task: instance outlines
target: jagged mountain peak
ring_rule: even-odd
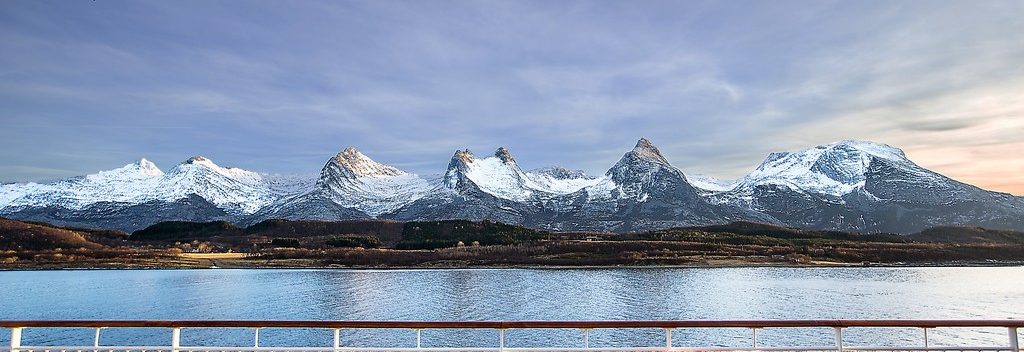
[[[133,167],[138,169],[141,173],[148,175],[155,176],[164,175],[163,171],[158,168],[155,163],[152,162],[145,158],[140,158],[136,163],[130,164],[125,167]]]
[[[210,159],[202,156],[193,156],[176,166],[170,173],[192,172],[192,170],[199,170],[206,169],[222,175],[237,179],[243,182],[249,182],[251,179],[259,177],[257,173],[239,168],[231,167],[224,167],[220,166]]]
[[[312,190],[304,195],[294,198],[289,198],[274,206],[270,213],[287,214],[295,211],[302,212],[314,218],[320,218],[341,209],[347,212],[357,212],[364,215],[376,216],[401,206],[422,196],[430,186],[427,181],[414,174],[409,173],[394,167],[376,162],[352,147],[347,147],[329,160],[322,169],[320,176]]]
[[[468,149],[454,151],[446,176],[423,178],[371,160],[353,147],[346,148],[326,162],[320,176],[293,178],[223,167],[202,156],[190,158],[164,173],[146,158],[113,170],[46,183],[0,184],[0,215],[41,219],[74,220],[85,226],[136,226],[146,219],[167,218],[224,219],[242,221],[271,218],[314,218],[330,220],[370,217],[403,220],[459,218],[494,219],[554,229],[635,230],[739,220],[768,221],[803,227],[850,229],[861,231],[914,231],[942,223],[1024,228],[1024,199],[985,191],[950,179],[912,163],[899,148],[867,141],[846,140],[790,152],[772,153],[755,171],[735,184],[698,174],[686,174],[669,164],[657,147],[643,137],[604,176],[590,177],[579,171],[552,166],[524,173],[506,147],[476,158]]]
[[[504,163],[507,164],[515,164],[516,162],[514,158],[511,155],[509,151],[506,147],[500,147],[495,151],[494,156],[496,157]]]
[[[472,163],[475,157],[473,153],[468,149],[464,149],[460,150],[456,150],[451,160],[451,163],[460,163],[465,164]]]
[[[492,158],[497,158],[502,164],[511,165],[515,165],[516,161],[509,151],[506,147],[500,147],[494,152],[492,157],[481,159],[477,159],[471,150],[467,149],[456,150],[451,159],[448,169],[458,168],[472,164]]]
[[[445,175],[446,182],[450,187],[454,187],[458,182],[460,175],[469,169],[469,164],[473,163],[475,156],[469,149],[463,149],[459,150],[456,150],[449,162]]]
[[[394,167],[376,162],[360,152],[356,148],[349,146],[330,159],[323,169],[321,175],[324,177],[333,172],[338,172],[349,178],[364,177],[389,176],[397,176],[406,175],[407,173]]]
[[[449,189],[463,190],[467,187],[476,187],[482,191],[505,199],[522,200],[528,198],[538,188],[526,173],[521,170],[507,148],[499,147],[492,156],[478,159],[468,149],[455,151],[444,177],[445,184]]]
[[[606,175],[619,182],[638,174],[645,173],[664,168],[668,168],[677,171],[651,142],[645,138],[641,138],[633,149],[623,155],[618,162],[607,171]]]
[[[136,162],[128,164],[120,168],[102,171],[76,178],[84,183],[92,183],[106,185],[113,185],[125,182],[136,182],[134,181],[144,182],[155,179],[158,179],[165,174],[155,164],[144,158]]]
[[[641,138],[636,144],[635,146],[629,153],[639,158],[654,161],[665,164],[668,164],[667,159],[661,154],[659,149],[655,146],[647,138]]]
[[[204,169],[229,176],[235,176],[235,174],[242,172],[249,172],[244,170],[236,168],[225,168],[218,165],[210,159],[202,156],[194,156],[187,159],[174,167],[169,173],[173,174],[195,172],[203,172]]]
[[[182,164],[212,164],[216,165],[211,160],[205,157],[196,155],[198,156],[193,156],[182,162]]]

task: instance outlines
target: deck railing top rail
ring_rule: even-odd
[[[823,327],[843,328],[856,327],[898,327],[921,328],[954,327],[995,327],[1024,328],[1024,320],[1014,320],[1009,320],[663,320],[641,321],[339,321],[317,320],[0,320],[0,327],[7,328],[50,327],[125,327],[200,328],[232,327],[247,328],[369,328],[448,329],[485,329],[564,328],[587,329],[620,328],[728,328]]]
[[[772,351],[850,351],[903,352],[910,351],[951,352],[956,351],[1021,352],[1017,329],[1024,327],[1024,320],[675,320],[653,321],[294,321],[272,320],[5,320],[0,320],[0,328],[10,328],[9,348],[0,348],[0,352],[43,352],[56,351],[95,352],[99,351],[116,352],[158,351],[181,352],[269,352],[292,351],[286,348],[262,348],[259,342],[260,328],[314,328],[333,329],[333,348],[301,347],[293,351],[340,352],[368,351],[373,352],[435,352],[459,350],[465,352],[613,352],[640,351],[688,352],[705,351],[725,352]],[[745,328],[751,331],[751,347],[741,348],[703,347],[698,348],[673,346],[673,330],[680,328]],[[497,329],[499,344],[497,348],[423,349],[421,335],[422,329]],[[928,330],[941,327],[981,328],[998,327],[1006,329],[1008,344],[1003,346],[958,346],[934,348],[929,345]],[[505,333],[506,329],[578,329],[582,331],[582,348],[505,348]],[[848,328],[917,328],[923,331],[923,346],[881,347],[844,346],[843,331]],[[758,344],[756,330],[766,328],[800,328],[805,327],[834,328],[834,346],[815,346],[761,348]],[[665,347],[591,348],[589,342],[589,329],[658,328],[665,330]],[[340,329],[365,329],[369,328],[392,329],[416,329],[415,348],[354,348],[341,347]],[[187,347],[181,345],[181,331],[185,328],[254,328],[253,348],[217,347]],[[93,347],[22,346],[21,341],[23,328],[95,328]],[[162,347],[119,346],[101,346],[101,330],[105,328],[169,328],[171,332],[170,345]]]

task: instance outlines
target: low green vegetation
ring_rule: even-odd
[[[403,229],[403,223],[395,221],[369,220],[325,221],[269,219],[252,225],[244,229],[244,234],[248,236],[294,238],[348,235],[364,235],[373,236],[383,241],[400,241]]]
[[[494,245],[513,245],[534,242],[547,237],[548,233],[520,226],[504,224],[499,222],[483,221],[478,222],[461,220],[448,220],[446,221],[420,221],[404,223],[402,234],[402,240],[396,244],[395,249],[433,249],[453,247],[471,245],[485,246]]]
[[[1007,243],[1020,244],[1024,244],[1024,233],[1016,231],[985,229],[980,227],[943,226],[931,228],[915,234],[910,235],[909,238],[915,241],[926,242],[955,243],[980,243],[1003,244]]]
[[[274,238],[271,242],[272,247],[287,248],[298,248],[302,245],[300,243],[297,239],[289,238]]]
[[[208,239],[214,237],[218,237],[237,236],[242,234],[242,229],[235,225],[225,221],[198,222],[176,221],[167,221],[155,224],[141,230],[135,231],[128,239],[132,241],[181,241],[203,239]]]
[[[326,245],[333,247],[360,248],[379,248],[383,246],[380,240],[374,236],[338,236],[330,239],[325,242]]]

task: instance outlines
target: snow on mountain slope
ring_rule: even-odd
[[[386,218],[398,220],[428,220],[451,219],[491,220],[535,226],[526,219],[537,210],[538,203],[553,195],[537,190],[540,186],[535,184],[526,173],[521,170],[506,148],[499,148],[492,157],[477,158],[468,150],[457,150],[450,159],[445,173],[427,195],[392,212],[382,215]]]
[[[628,231],[639,231],[649,229],[712,223],[724,223],[737,219],[747,219],[765,222],[774,222],[770,218],[730,204],[711,204],[703,197],[702,192],[690,185],[683,172],[671,165],[668,161],[650,141],[642,138],[638,141],[633,149],[627,152],[601,177],[595,179],[594,184],[574,193],[543,204],[542,212],[534,217],[546,228]]]
[[[385,164],[377,163],[354,148],[348,147],[325,164],[316,186],[316,192],[320,192],[332,201],[345,207],[357,209],[370,215],[375,216],[396,209],[421,197],[432,188],[431,182],[426,179]]]
[[[305,175],[273,174],[257,172],[233,167],[221,167],[210,160],[201,156],[197,156],[185,161],[186,164],[201,166],[216,173],[255,188],[266,189],[272,193],[284,196],[299,193],[310,190],[317,180],[316,175]]]
[[[738,180],[721,180],[708,175],[691,173],[686,173],[686,178],[689,183],[698,189],[710,192],[721,192],[730,190],[734,188]]]
[[[397,176],[408,175],[408,173],[394,167],[376,162],[360,152],[355,147],[348,147],[331,159],[325,167],[350,178],[369,176]]]
[[[0,186],[0,208],[22,207],[57,206],[72,209],[79,209],[90,204],[104,201],[113,202],[136,203],[146,201],[148,191],[154,188],[164,174],[151,162],[145,159],[113,170],[101,171],[95,174],[47,183],[13,183]]]
[[[863,189],[867,173],[873,159],[879,158],[913,170],[921,169],[906,158],[901,150],[884,144],[862,141],[843,141],[824,145],[797,152],[789,152],[773,153],[752,172],[739,181],[736,189],[750,189],[759,185],[777,185],[808,192],[840,197],[857,189]],[[921,177],[933,177],[931,172],[915,172]]]
[[[219,207],[243,214],[251,214],[275,200],[280,196],[262,185],[262,177],[257,173],[235,168],[222,168],[206,158],[198,156],[189,159],[173,168],[162,177],[156,188],[151,190],[152,199],[169,202],[185,198],[192,194],[199,196]]]
[[[686,183],[683,173],[671,165],[655,146],[645,138],[640,138],[634,148],[622,156],[619,161],[608,170],[603,177],[597,179],[595,184],[585,189],[591,198],[604,198],[635,199],[641,202],[645,201],[650,195],[648,192],[651,187],[660,182],[674,182],[678,180],[660,179],[666,177],[670,177],[681,180]]]
[[[532,179],[521,170],[506,148],[500,147],[492,157],[476,158],[470,150],[459,150],[454,154],[444,178],[444,184],[448,189],[455,190],[475,185],[482,191],[503,199],[518,201],[524,201],[530,198],[540,186],[535,184]]]
[[[558,167],[543,168],[527,172],[523,172],[506,147],[499,147],[492,157],[477,158],[468,150],[459,150],[454,154],[444,178],[444,183],[448,189],[457,189],[470,183],[482,191],[502,199],[523,202],[535,197],[547,198],[572,193],[600,182],[600,178],[589,177],[585,173]]]
[[[708,195],[713,203],[742,206],[770,216],[790,226],[872,232],[910,233],[929,227],[949,224],[1003,228],[1021,228],[1024,224],[1024,207],[1014,203],[1011,195],[988,191],[959,182],[919,166],[908,159],[901,150],[884,144],[860,141],[842,141],[795,152],[773,153],[756,169],[731,190]]]
[[[594,178],[582,172],[553,167],[524,172],[506,148],[499,148],[492,156],[477,158],[466,149],[455,152],[444,174],[425,178],[374,161],[351,147],[331,158],[316,176],[274,175],[220,166],[203,157],[194,157],[164,172],[145,159],[117,169],[46,183],[17,183],[0,185],[0,214],[42,221],[64,222],[84,226],[114,226],[135,230],[158,221],[178,219],[253,222],[270,218],[291,218],[333,220],[380,218],[401,220],[488,219],[546,228],[636,231],[648,229],[749,220],[826,229],[908,232],[931,226],[954,224],[1024,229],[1024,202],[1019,197],[983,190],[948,178],[914,164],[897,148],[871,142],[843,141],[794,152],[772,153],[754,172],[732,183],[697,174],[687,175],[672,165],[647,139],[640,139],[632,150],[624,154],[605,174]]]
[[[274,193],[284,196],[299,194],[312,190],[318,179],[318,174],[281,174],[259,173],[261,180],[259,185],[268,189]]]
[[[549,193],[558,194],[568,194],[573,193],[587,187],[592,186],[600,182],[600,178],[586,175],[583,171],[577,170],[571,170],[561,167],[553,166],[532,170],[525,173],[528,177],[539,190]]]
[[[237,168],[224,168],[203,157],[193,157],[164,173],[146,158],[120,168],[48,183],[15,183],[0,186],[0,208],[31,207],[60,207],[70,209],[81,209],[90,205],[103,202],[131,204],[139,204],[152,201],[171,202],[186,198],[193,194],[203,198],[219,207],[236,213],[250,214],[297,187],[309,182],[300,177],[261,174]]]

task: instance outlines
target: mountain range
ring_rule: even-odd
[[[674,167],[648,139],[641,139],[601,176],[559,167],[523,170],[507,148],[499,148],[493,155],[478,157],[468,150],[456,150],[442,175],[420,176],[375,161],[350,146],[328,160],[318,175],[279,175],[222,167],[203,157],[193,157],[164,172],[146,159],[112,170],[46,183],[12,183],[0,185],[0,216],[17,219],[43,221],[59,225],[135,230],[166,220],[212,221],[223,220],[246,225],[273,218],[317,220],[378,219],[404,220],[487,219],[545,229],[568,231],[582,230],[623,232],[748,221],[813,229],[865,232],[913,233],[934,226],[955,225],[1024,230],[1024,198],[986,190],[954,180],[914,164],[901,150],[887,145],[863,141],[841,141],[804,150],[770,154],[753,172],[736,180],[725,181],[698,174],[686,174]]]

